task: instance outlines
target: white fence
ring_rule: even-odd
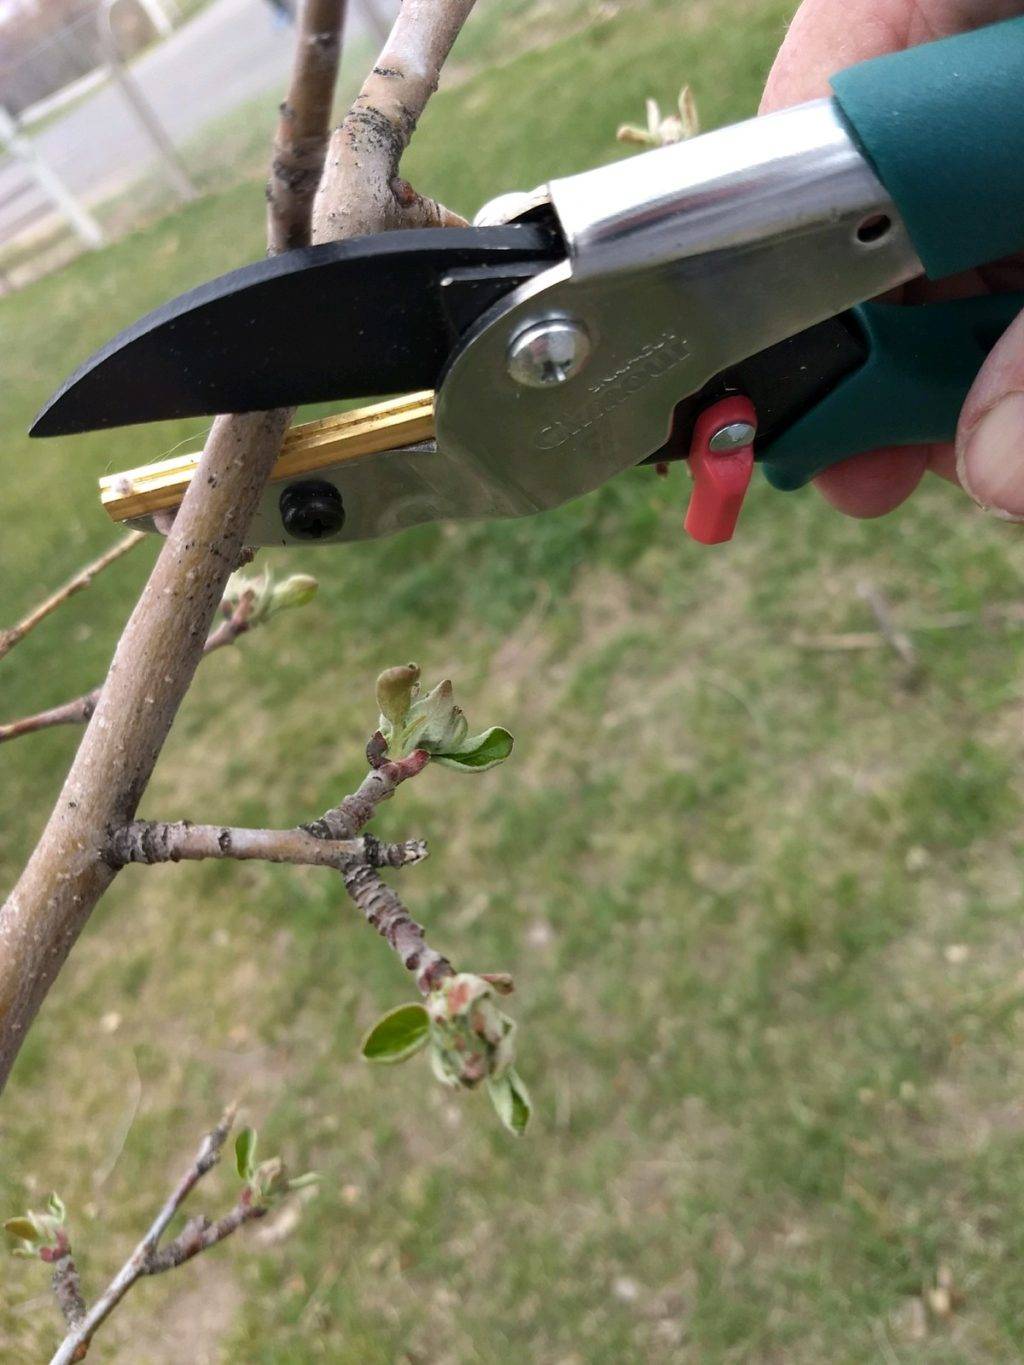
[[[0,272],[6,263],[17,283],[54,266],[79,249],[100,245],[103,233],[92,206],[122,193],[155,166],[171,184],[178,198],[188,199],[195,191],[177,148],[247,100],[266,95],[271,102],[284,85],[291,62],[291,37],[269,0],[211,0],[165,41],[152,46],[129,65],[121,61],[109,14],[115,2],[120,17],[136,5],[169,4],[165,0],[92,0],[90,50],[102,64],[15,116],[13,107],[0,114]],[[349,39],[379,43],[399,0],[356,0],[349,13]],[[0,81],[0,111],[7,102],[7,89]]]

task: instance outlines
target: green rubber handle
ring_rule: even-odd
[[[938,278],[1024,250],[1024,16],[868,61],[839,73],[831,81],[836,100],[856,139],[896,205],[929,277]]]
[[[758,451],[768,482],[782,490],[798,489],[826,467],[853,454],[876,447],[948,441],[953,438],[962,404],[985,358],[1010,323],[1024,308],[1024,294],[1001,294],[916,306],[870,303],[851,310],[868,346],[867,358],[812,409]]]

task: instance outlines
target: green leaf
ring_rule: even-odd
[[[525,1132],[531,1116],[531,1104],[527,1090],[514,1068],[509,1068],[501,1077],[487,1079],[488,1090],[496,1111],[504,1127],[516,1136],[522,1136]]]
[[[56,1192],[51,1192],[49,1198],[47,1207],[52,1216],[56,1219],[59,1225],[63,1225],[66,1220],[66,1208],[63,1202]]]
[[[391,1064],[403,1061],[417,1052],[426,1044],[429,1030],[429,1021],[426,1009],[418,1002],[397,1007],[382,1017],[369,1031],[364,1038],[361,1049],[364,1059],[372,1063]]]
[[[26,1216],[18,1216],[6,1220],[3,1226],[5,1231],[11,1236],[18,1239],[31,1242],[37,1240],[39,1236],[39,1231],[33,1220]]]
[[[267,613],[268,617],[280,611],[304,606],[310,602],[318,591],[318,582],[314,577],[304,574],[295,574],[273,587],[269,599]]]
[[[320,1175],[316,1172],[307,1172],[300,1176],[290,1179],[287,1183],[287,1187],[289,1191],[293,1191],[319,1183],[320,1179]]]
[[[248,1127],[240,1131],[236,1138],[235,1143],[236,1164],[239,1177],[247,1182],[252,1180],[255,1169],[255,1154],[257,1142],[257,1133],[255,1129]]]
[[[506,759],[512,752],[514,741],[512,735],[502,727],[492,727],[480,735],[468,737],[456,751],[434,753],[434,760],[450,767],[465,770],[481,771],[491,768]]]

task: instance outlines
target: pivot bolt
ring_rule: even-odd
[[[297,539],[315,541],[335,535],[342,529],[345,521],[345,511],[341,495],[334,485],[322,480],[306,480],[286,486],[280,497],[279,506],[283,527],[290,536]]]
[[[507,361],[508,374],[515,383],[529,388],[551,388],[568,382],[583,370],[591,354],[591,341],[583,323],[570,318],[552,318],[531,325],[516,335],[509,345]]]
[[[717,453],[725,453],[748,447],[753,441],[756,434],[756,427],[751,423],[744,421],[734,421],[721,426],[713,433],[708,441],[708,449]]]

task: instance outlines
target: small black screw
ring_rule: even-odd
[[[323,480],[307,480],[289,485],[280,496],[279,505],[283,526],[287,533],[296,539],[317,540],[334,535],[342,529],[345,519],[345,512],[341,495],[333,485]]]

